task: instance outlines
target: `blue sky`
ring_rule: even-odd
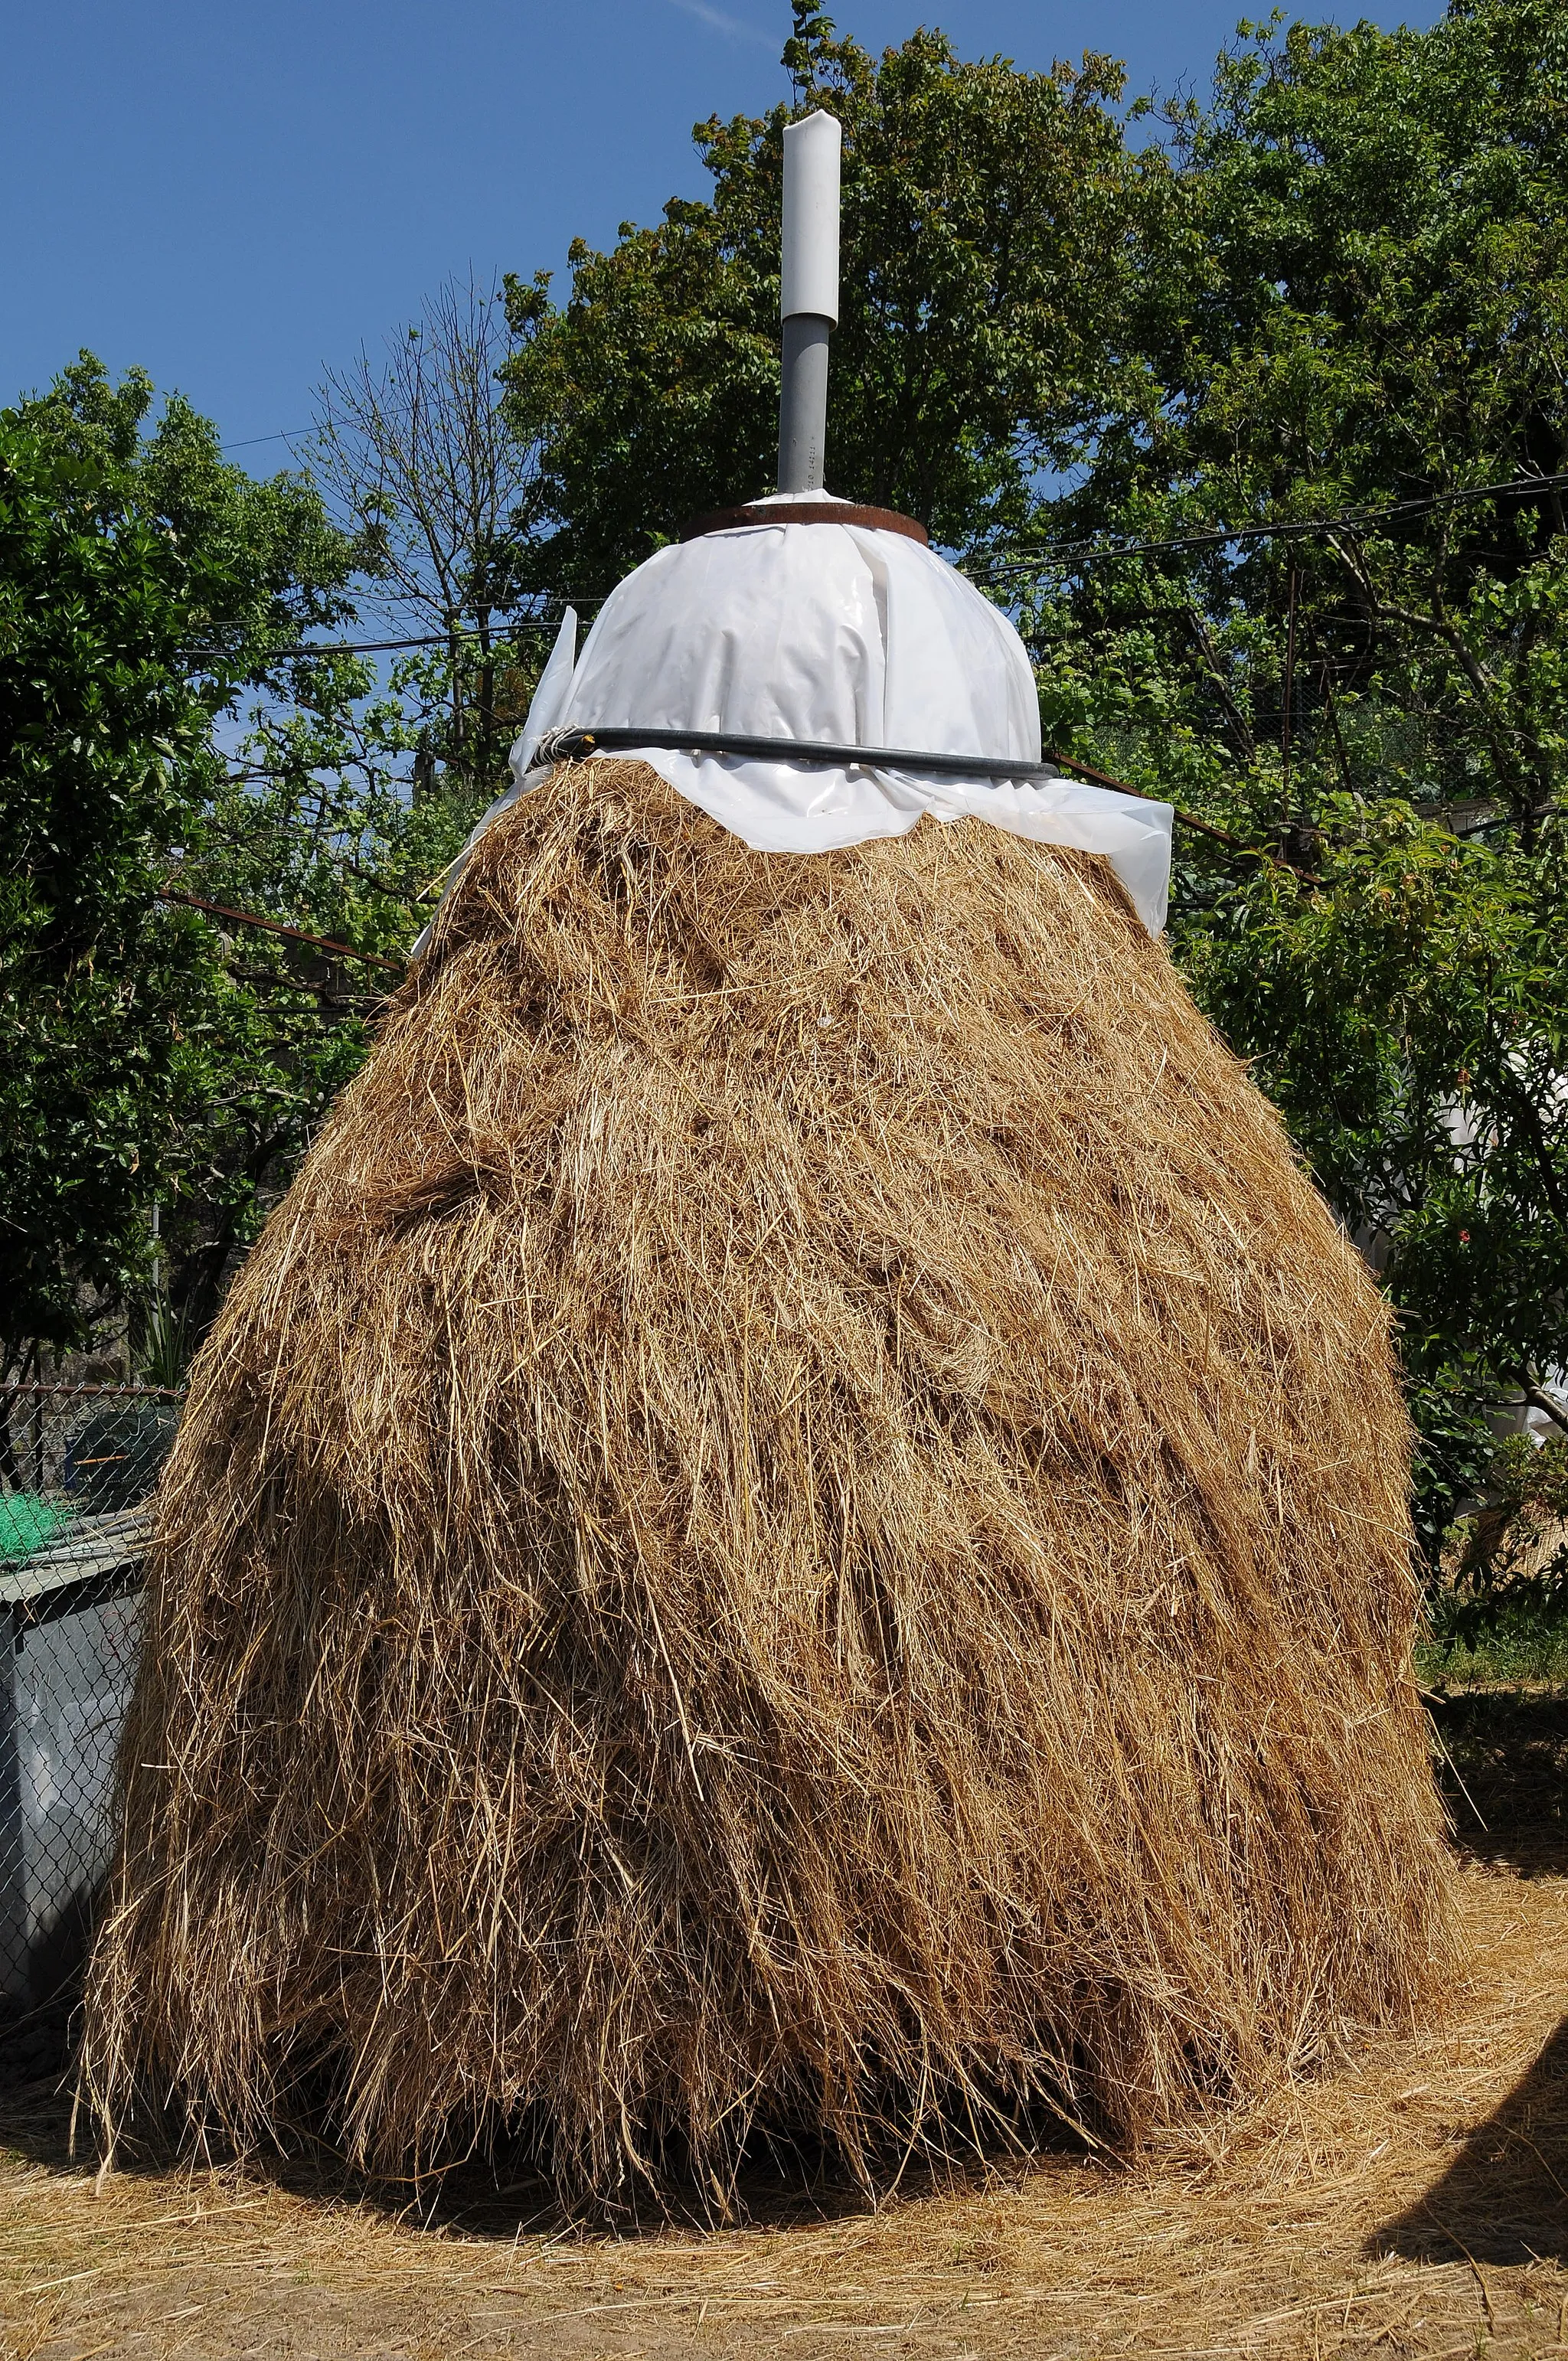
[[[218,420],[226,442],[259,473],[287,460],[283,444],[251,440],[307,426],[319,372],[417,312],[422,294],[454,273],[561,269],[572,236],[609,244],[621,221],[654,218],[666,197],[707,187],[688,137],[697,117],[763,109],[788,91],[776,60],[790,17],[781,0],[37,0],[8,14],[5,43],[5,135],[0,145],[0,401],[44,382],[84,344],[118,370],[137,361]],[[966,56],[1001,52],[1033,69],[1092,45],[1127,59],[1135,88],[1201,85],[1239,11],[1237,0],[1103,0],[1089,10],[1040,0],[841,0],[839,25],[875,49],[936,21]],[[1432,21],[1436,0],[1365,8],[1382,23]]]

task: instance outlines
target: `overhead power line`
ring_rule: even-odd
[[[333,956],[378,967],[400,976],[407,972],[407,962],[367,951],[270,917],[217,903],[169,887],[158,889],[155,898],[318,949]],[[1321,886],[1322,880],[1266,849],[1251,846],[1226,830],[1177,807],[1174,813],[1177,822],[1222,844],[1235,855],[1287,870],[1305,884]],[[1066,770],[1091,783],[1142,800],[1160,800],[1146,790],[1135,787],[1075,759],[1052,753],[1049,758]]]
[[[1038,551],[962,569],[977,584],[991,584],[1058,567],[1069,569],[1125,558],[1225,547],[1262,541],[1308,538],[1337,530],[1362,528],[1431,511],[1446,506],[1506,497],[1524,498],[1568,487],[1568,470],[1420,496],[1373,509],[1350,510],[1325,517],[1280,521],[1273,523],[1219,527],[1149,540],[1095,545],[1087,542],[1044,544]],[[471,640],[487,636],[477,626],[455,631],[396,637],[374,641],[302,642],[269,652],[266,664],[317,655],[389,653],[448,644],[453,638]],[[501,643],[520,631],[557,629],[561,617],[516,618],[494,629],[493,637]],[[608,593],[564,592],[537,594],[559,604],[587,607],[599,603]],[[189,651],[193,657],[222,657],[231,651],[203,645]]]
[[[297,430],[279,430],[272,433],[234,442],[225,442],[219,446],[221,451],[225,452],[242,449],[280,440],[291,441],[297,435],[303,435],[312,432],[309,427]]]
[[[1309,884],[1321,885],[1322,880],[1264,848],[1252,846],[1231,832],[1177,806],[1171,806],[1176,823],[1214,840],[1236,854],[1287,869]],[[1144,800],[1165,802],[1166,798],[1116,778],[1073,757],[1061,755],[1048,749],[1047,755],[1058,767],[1096,785]]]
[[[1528,496],[1568,486],[1567,471],[1523,478],[1449,492],[1420,496],[1376,509],[1361,509],[1320,518],[1281,521],[1274,523],[1215,528],[1148,541],[1096,545],[1089,542],[1045,544],[1037,553],[996,561],[973,570],[970,578],[981,583],[1061,566],[1069,568],[1121,558],[1226,546],[1260,540],[1305,538],[1332,531],[1374,525],[1451,505],[1516,495]]]
[[[155,899],[178,904],[323,950],[334,955],[362,963],[378,966],[400,975],[406,972],[406,963],[327,939],[269,917],[224,906],[170,888],[158,890]]]
[[[406,649],[447,645],[452,639],[473,640],[488,636],[481,629],[464,630],[360,642],[329,642],[298,643],[269,651],[257,661],[265,665],[294,658],[336,654],[390,652]],[[561,618],[519,619],[494,629],[488,635],[497,644],[503,644],[511,636],[521,631],[556,631]],[[233,649],[202,646],[186,651],[191,658],[222,658],[236,653]],[[235,624],[236,631],[247,627]]]

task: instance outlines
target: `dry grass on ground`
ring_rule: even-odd
[[[591,2237],[496,2202],[466,2215],[458,2204],[432,2230],[360,2198],[228,2175],[118,2174],[95,2196],[92,2176],[64,2162],[61,2103],[38,2092],[0,2124],[0,2352],[12,2361],[88,2361],[109,2355],[385,2356],[713,2355],[995,2355],[1342,2356],[1500,2356],[1568,2354],[1568,2036],[1561,2023],[1568,1978],[1568,1854],[1537,1846],[1535,1855],[1471,1865],[1463,1883],[1473,1965],[1461,2004],[1434,2034],[1366,2054],[1334,2078],[1285,2093],[1254,2118],[1168,2145],[1143,2169],[1126,2171],[1065,2156],[953,2192],[905,2191],[877,2213],[828,2208],[707,2236]]]

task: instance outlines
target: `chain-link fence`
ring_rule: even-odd
[[[112,1849],[113,1769],[139,1646],[141,1561],[149,1522],[149,1499],[178,1422],[181,1396],[164,1389],[135,1386],[64,1386],[36,1383],[0,1387],[0,1998],[25,2004],[45,1997],[72,1963]]]

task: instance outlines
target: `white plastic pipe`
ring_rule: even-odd
[[[824,481],[828,336],[838,319],[841,129],[836,118],[818,111],[784,129],[781,305],[783,326],[783,372],[780,423],[779,490],[801,492],[821,489]]]
[[[841,128],[836,118],[819,111],[784,128],[781,315],[786,319],[805,313],[838,324],[839,296]]]

